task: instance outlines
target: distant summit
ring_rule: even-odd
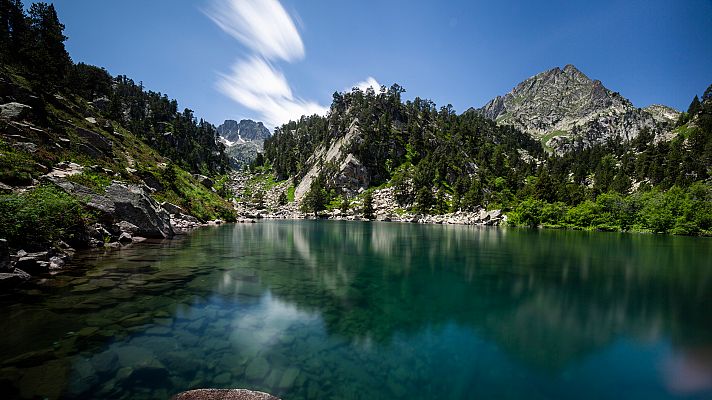
[[[248,119],[244,119],[239,122],[232,120],[226,120],[216,129],[226,147],[226,153],[230,159],[231,165],[235,168],[240,168],[256,159],[258,154],[263,152],[263,141],[271,136],[269,129],[265,127],[262,122],[258,122]]]
[[[647,128],[660,137],[669,131],[672,122],[677,119],[679,112],[664,106],[651,106],[645,109],[638,109],[627,99],[619,94],[608,89],[598,80],[593,80],[570,63],[563,68],[557,67],[533,76],[520,83],[510,92],[502,96],[498,96],[479,109],[471,110],[495,121],[501,125],[511,125],[541,140],[544,145],[559,152],[564,151],[576,142],[583,145],[603,142],[609,138],[634,139],[642,129]]]
[[[262,122],[258,122],[248,119],[244,119],[239,122],[232,120],[225,120],[224,123],[218,126],[217,130],[221,137],[232,143],[243,143],[249,141],[263,141],[271,136],[269,129],[265,127]]]

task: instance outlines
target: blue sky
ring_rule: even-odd
[[[209,121],[218,124],[225,119],[253,118],[274,125],[303,112],[322,112],[330,103],[332,94],[368,80],[387,85],[397,82],[407,90],[406,98],[417,96],[431,99],[439,105],[452,104],[459,113],[512,89],[517,83],[541,71],[571,63],[612,90],[619,92],[640,108],[657,102],[685,110],[693,96],[712,84],[712,0],[587,1],[534,1],[296,0],[124,0],[120,1],[54,0],[61,20],[66,24],[67,47],[74,60],[106,67],[113,74],[125,74],[149,88],[167,94]]]

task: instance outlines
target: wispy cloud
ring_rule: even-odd
[[[209,0],[209,6],[203,11],[219,27],[255,53],[251,57],[235,61],[229,73],[221,74],[216,86],[220,91],[233,100],[258,113],[262,121],[273,127],[298,118],[304,115],[326,114],[330,108],[314,101],[304,100],[294,95],[288,81],[283,73],[271,63],[281,61],[294,62],[304,58],[305,50],[301,37],[292,19],[282,6],[278,0]],[[380,91],[380,85],[373,77],[352,86],[365,91],[367,87],[374,87],[375,91]]]
[[[259,57],[254,57],[246,61],[239,61],[234,64],[230,74],[222,74],[218,84],[219,90],[235,101],[260,114],[264,122],[271,126],[276,126],[291,120],[297,119],[303,115],[326,114],[329,108],[312,101],[306,101],[295,97],[284,75],[280,71],[276,70],[263,59]]]
[[[365,80],[357,83],[351,87],[344,90],[346,91],[350,91],[354,88],[357,88],[365,92],[369,87],[373,88],[376,93],[380,92],[381,85],[374,77],[369,77]]]
[[[293,21],[282,6],[277,0],[212,0],[205,12],[221,29],[257,53],[268,59],[282,59],[289,62],[303,59],[305,52],[303,43]]]

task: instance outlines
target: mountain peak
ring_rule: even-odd
[[[588,135],[597,141],[618,135],[624,138],[636,137],[638,131],[644,127],[656,130],[656,122],[660,122],[664,118],[654,118],[650,112],[636,109],[629,100],[606,88],[600,80],[593,80],[572,64],[567,64],[563,68],[555,67],[531,77],[518,84],[513,90],[502,96],[498,96],[479,109],[479,113],[501,124],[511,125],[547,142],[556,137],[565,138],[564,142],[574,136]]]
[[[271,136],[269,129],[265,127],[263,123],[254,121],[250,119],[243,119],[238,122],[235,120],[231,120],[227,119],[217,129],[218,133],[225,139],[231,142],[250,141],[262,141]]]

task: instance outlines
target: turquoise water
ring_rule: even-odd
[[[532,399],[712,399],[712,248],[710,239],[644,235],[376,223],[295,221],[209,227],[177,240],[135,246],[108,253],[88,253],[76,258],[73,270],[19,291],[1,295],[0,344],[0,390],[11,398],[167,398],[177,392],[197,387],[240,387],[268,391],[285,399],[471,399],[475,398]]]

